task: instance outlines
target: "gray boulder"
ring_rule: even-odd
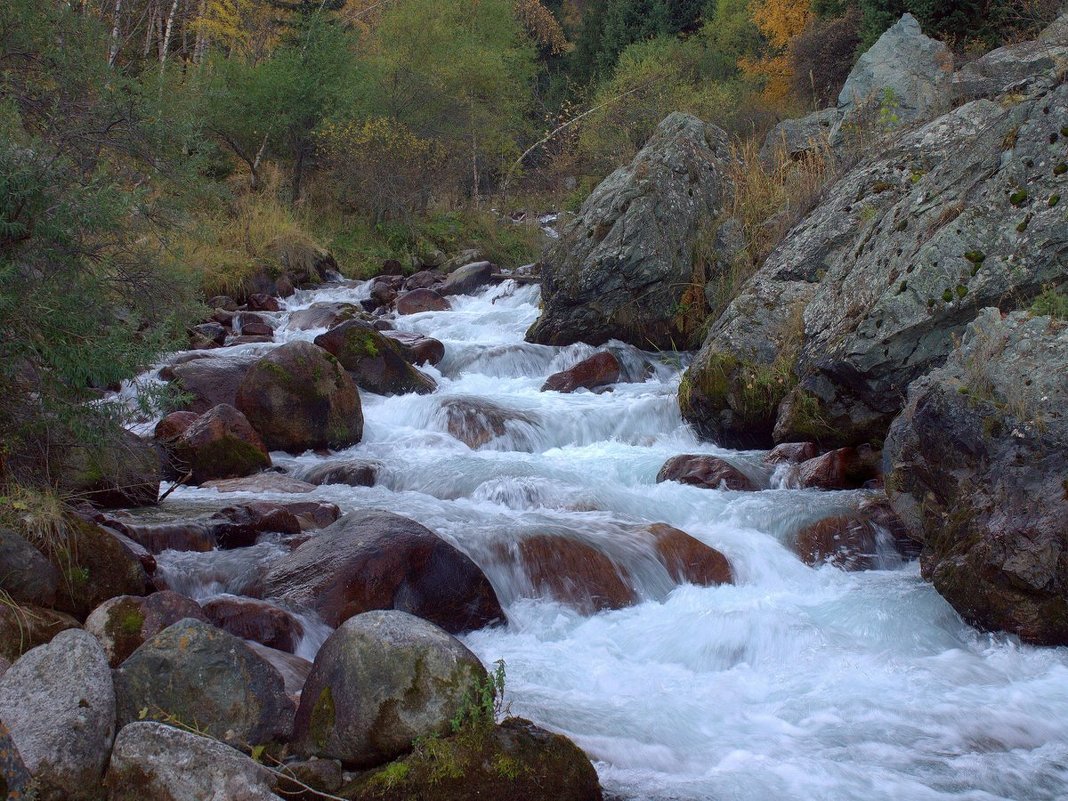
[[[25,539],[12,531],[0,528],[0,589],[16,602],[49,606],[55,603],[57,591],[60,580],[60,573],[45,557],[42,553]]]
[[[171,626],[147,640],[114,672],[120,726],[146,717],[153,720],[177,720],[231,744],[246,747],[285,739],[291,733],[294,709],[285,691],[283,679],[276,669],[237,637],[198,620],[186,619]]]
[[[1010,92],[1031,92],[1037,87],[1051,88],[1056,83],[1058,74],[1068,63],[1068,14],[1048,27],[1036,40],[998,48],[965,65],[954,77],[953,85],[958,102],[984,97],[994,97]]]
[[[198,602],[170,590],[153,593],[144,597],[125,595],[109,599],[95,609],[85,621],[85,630],[97,638],[103,648],[109,664],[116,668],[149,638],[182,619],[191,618],[209,622]]]
[[[277,779],[269,770],[238,751],[218,741],[160,723],[147,721],[131,723],[122,728],[116,739],[106,779],[109,801],[257,801],[282,801],[274,792]]]
[[[483,286],[492,282],[492,277],[497,267],[488,261],[478,261],[459,267],[449,274],[444,283],[438,291],[442,296],[471,294]]]
[[[821,203],[791,232],[716,321],[680,388],[681,411],[701,434],[724,445],[768,447],[775,441],[818,441],[826,446],[879,442],[903,403],[910,382],[943,362],[957,336],[985,305],[1029,304],[1047,283],[1064,281],[1068,244],[1063,236],[1064,212],[1057,202],[1064,182],[1065,138],[1060,129],[1068,112],[1068,84],[1004,107],[986,100],[972,102],[898,138],[829,186]]]
[[[481,685],[489,681],[485,670],[476,656],[452,636],[430,623],[400,611],[372,611],[349,619],[328,638],[317,655],[303,691],[293,736],[306,755],[338,759],[348,766],[365,767],[381,764],[410,750],[416,738],[450,733],[450,720],[459,715],[465,703],[476,703]]]
[[[960,346],[941,368],[915,382],[909,389],[908,404],[891,428],[884,455],[888,472],[886,487],[892,504],[913,537],[922,542],[921,572],[967,621],[983,629],[1011,631],[1030,643],[1068,645],[1068,483],[1068,329],[1064,322],[1019,311],[1005,317],[996,309],[985,309],[966,332]]]
[[[719,216],[728,191],[726,171],[730,155],[725,132],[682,112],[665,118],[631,163],[614,172],[596,188],[544,257],[542,271],[544,313],[527,333],[527,341],[560,346],[580,341],[598,345],[615,338],[643,348],[683,348],[695,343],[695,336],[704,316],[704,286],[715,279],[715,268],[705,254],[694,252],[699,231]]]
[[[759,155],[761,163],[771,170],[780,158],[798,159],[810,153],[816,153],[828,146],[831,131],[841,118],[844,113],[835,107],[814,112],[800,118],[784,120],[778,124],[767,134]]]
[[[91,799],[99,798],[102,778],[115,732],[115,696],[110,669],[100,645],[92,635],[79,629],[58,633],[52,642],[27,652],[0,679],[0,749],[8,739],[21,769],[5,760],[0,762],[9,792],[27,790],[21,783],[30,775],[41,801]]]
[[[842,88],[838,98],[838,108],[843,114],[831,134],[832,142],[840,141],[851,127],[873,124],[883,129],[893,128],[898,124],[928,119],[948,110],[952,102],[953,54],[945,44],[924,35],[918,21],[906,12],[896,24],[887,29],[870,49],[861,55]]]
[[[160,377],[173,382],[182,393],[190,396],[188,410],[201,414],[220,404],[234,405],[238,388],[245,374],[255,361],[256,357],[218,357],[198,358],[165,367],[160,372]]]

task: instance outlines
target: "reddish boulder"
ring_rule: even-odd
[[[476,449],[507,432],[509,423],[536,424],[536,420],[525,413],[503,407],[488,401],[472,397],[452,397],[442,402],[446,426],[449,434],[468,445],[471,449]]]
[[[236,315],[234,319],[234,333],[246,336],[262,336],[273,337],[274,333],[274,329],[266,319],[260,315],[252,312],[241,312]]]
[[[209,622],[198,603],[187,597],[171,591],[161,591],[145,597],[125,595],[109,599],[93,610],[86,620],[84,628],[99,640],[111,667],[117,667],[145,641],[159,632],[182,619],[191,618],[205,622]]]
[[[297,521],[301,531],[320,529],[330,525],[338,520],[341,515],[341,509],[336,505],[331,503],[315,501],[293,502],[284,504],[286,509]]]
[[[795,443],[782,443],[778,445],[765,455],[763,461],[768,464],[799,464],[819,456],[818,446],[812,442],[797,442]]]
[[[204,603],[203,609],[209,621],[215,625],[242,639],[254,641],[280,651],[293,653],[304,634],[303,625],[290,613],[271,603],[255,599],[229,595],[214,598]]]
[[[620,376],[620,365],[616,357],[610,352],[602,351],[580,362],[571,368],[551,375],[541,388],[542,391],[553,391],[568,393],[580,388],[593,389],[617,383]]]
[[[417,522],[384,511],[366,510],[348,514],[272,566],[265,579],[268,596],[314,609],[327,624],[335,627],[356,614],[375,609],[397,609],[428,620],[453,634],[474,629],[505,619],[497,598],[487,578],[469,557]]]
[[[847,447],[829,452],[800,464],[798,476],[802,487],[829,490],[857,489],[880,476],[880,456],[878,452],[866,447],[857,448]]]
[[[188,411],[177,411],[169,414],[156,425],[153,436],[157,443],[165,445],[175,442],[196,420],[198,416],[196,413]]]
[[[451,309],[451,304],[439,294],[429,289],[415,289],[397,297],[395,307],[398,314],[407,315],[432,311],[447,311]]]
[[[271,460],[266,447],[245,416],[233,406],[222,403],[203,414],[187,427],[170,449],[172,457],[172,464],[178,471],[191,473],[190,483],[198,485],[206,481],[247,476],[271,466]]]
[[[358,487],[370,487],[375,485],[381,464],[376,462],[363,460],[347,460],[345,461],[328,461],[315,466],[303,475],[303,480],[316,485],[340,484]]]
[[[276,297],[262,293],[255,293],[249,295],[247,299],[248,308],[253,311],[277,312],[281,310],[281,306]]]
[[[439,272],[435,270],[424,270],[414,274],[406,279],[403,286],[404,290],[427,289],[444,281],[444,276]]]
[[[518,560],[536,596],[547,596],[566,604],[586,615],[608,609],[619,609],[636,603],[638,598],[630,583],[630,577],[625,568],[618,566],[603,552],[579,540],[559,535],[535,535],[523,539],[509,547],[502,544],[497,546],[498,556],[503,560]]]
[[[674,481],[685,484],[713,489],[725,488],[729,490],[754,491],[758,489],[754,482],[740,470],[721,458],[707,455],[679,455],[668,460],[657,475],[657,482]]]
[[[903,556],[916,556],[917,546],[908,538],[903,523],[893,511],[885,498],[864,500],[857,510],[818,521],[805,527],[798,532],[793,548],[804,563],[815,566],[827,562],[844,570],[867,570],[879,567],[879,539],[888,534],[897,550]]]
[[[362,437],[364,419],[356,386],[337,360],[323,349],[305,341],[294,341],[278,347],[249,368],[238,388],[235,405],[248,419],[269,448],[298,453],[310,449],[344,447],[358,443]]]
[[[382,331],[383,335],[397,344],[404,359],[411,364],[418,365],[428,364],[437,365],[445,356],[445,347],[439,340],[410,332],[394,330]]]
[[[260,534],[270,532],[294,534],[301,531],[300,523],[294,514],[283,504],[266,501],[259,501],[224,508],[212,515],[207,522],[211,526],[220,548],[232,548],[245,547],[255,544]]]
[[[673,579],[680,583],[689,583],[701,586],[713,586],[733,583],[733,574],[728,560],[723,554],[698,540],[685,532],[664,524],[653,524],[646,529],[653,538],[654,547],[661,561]]]
[[[190,411],[200,414],[220,404],[234,405],[238,388],[247,371],[255,360],[248,358],[233,358],[208,357],[189,361],[164,368],[160,373],[160,377],[174,382],[182,393],[191,396],[188,406]]]

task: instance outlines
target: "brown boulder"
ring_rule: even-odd
[[[616,383],[620,377],[620,363],[611,352],[602,351],[580,362],[571,368],[551,375],[541,388],[542,391],[553,391],[568,393],[580,388],[593,389]]]
[[[404,359],[411,364],[418,365],[429,364],[436,365],[444,358],[445,347],[439,340],[410,332],[394,330],[382,331],[383,335],[397,344]]]
[[[174,442],[197,420],[198,414],[188,411],[175,411],[166,416],[155,426],[153,437],[158,443],[166,445]]]
[[[653,536],[655,551],[674,581],[681,583],[689,583],[701,586],[713,586],[733,583],[733,574],[728,560],[723,554],[698,540],[685,532],[664,524],[653,524],[646,529]]]
[[[712,489],[722,489],[745,491],[754,491],[759,489],[748,476],[728,462],[720,458],[707,455],[679,455],[668,460],[657,475],[657,482],[672,481]]]
[[[414,274],[406,279],[403,286],[404,290],[427,289],[444,281],[444,276],[439,272],[435,270],[424,270]]]
[[[249,492],[254,493],[271,492],[299,494],[313,492],[316,486],[276,472],[264,472],[249,477],[233,479],[217,480],[205,482],[201,487],[216,489],[219,493],[238,492]]]
[[[262,437],[266,447],[298,453],[308,449],[344,447],[358,443],[362,437],[363,419],[359,396],[352,380],[332,355],[308,342],[294,341],[277,348],[250,367],[238,388],[235,404]]]
[[[874,569],[880,567],[879,544],[881,536],[889,535],[901,555],[915,555],[916,546],[909,541],[902,523],[885,499],[874,500],[868,499],[855,511],[823,519],[800,529],[794,542],[794,549],[804,563],[815,566],[827,562],[847,571]]]
[[[495,593],[482,571],[467,556],[428,529],[407,518],[377,510],[365,510],[346,515],[273,565],[266,578],[267,595],[314,609],[328,625],[335,626],[355,615],[373,609],[396,609],[429,620],[453,634],[477,628],[505,619]]]
[[[178,621],[187,618],[209,622],[198,602],[172,591],[162,591],[143,597],[124,595],[107,600],[95,609],[86,620],[84,628],[99,640],[111,667],[117,667],[148,639]]]
[[[304,309],[294,311],[290,314],[287,327],[291,330],[309,330],[321,328],[328,329],[348,320],[362,315],[361,310],[355,304],[336,302],[321,302]]]
[[[260,315],[252,312],[241,312],[236,315],[234,319],[234,333],[245,336],[264,336],[273,338],[274,334],[274,329],[266,319]]]
[[[113,520],[108,524],[153,554],[158,554],[166,550],[189,552],[211,552],[217,545],[214,531],[210,525],[201,521],[185,521],[166,523],[143,523],[127,520]]]
[[[207,522],[212,528],[216,540],[220,548],[234,548],[245,547],[255,544],[260,534],[270,532],[293,534],[299,533],[301,529],[300,523],[294,514],[283,504],[266,501],[258,501],[224,508],[213,514]]]
[[[847,447],[832,451],[804,462],[800,465],[798,477],[802,487],[830,490],[857,489],[880,476],[880,458],[878,452],[863,446],[859,448]]]
[[[262,293],[253,293],[248,296],[247,301],[248,308],[253,311],[277,312],[281,310],[281,306],[276,298],[270,295]]]
[[[765,455],[763,461],[768,464],[800,464],[806,461],[816,458],[819,454],[818,446],[812,442],[796,442],[794,443],[782,443],[774,447],[769,453]]]
[[[316,485],[340,484],[358,487],[370,487],[375,485],[381,464],[376,462],[363,460],[347,460],[345,461],[327,461],[313,467],[303,475],[303,480]]]
[[[358,320],[349,320],[314,339],[315,344],[335,356],[361,389],[381,395],[397,395],[411,393],[428,394],[436,390],[436,383],[432,379],[416,370],[402,355],[401,348],[392,339],[388,338],[368,324]]]
[[[398,314],[407,315],[432,311],[447,311],[451,309],[451,304],[439,294],[429,289],[415,289],[397,297],[395,307]]]
[[[148,588],[148,576],[138,556],[125,547],[115,532],[73,515],[68,515],[63,518],[64,535],[46,556],[63,575],[55,608],[83,619],[104,600],[120,595],[144,595]]]
[[[320,529],[330,525],[338,520],[341,515],[341,509],[336,505],[331,503],[315,501],[293,502],[284,504],[285,508],[292,514],[297,521],[301,531]]]
[[[174,382],[182,393],[191,396],[187,406],[190,411],[200,414],[220,404],[234,405],[238,388],[243,378],[255,359],[244,357],[233,357],[227,358],[211,357],[192,360],[178,364],[174,364],[160,371],[160,377]]]
[[[304,634],[304,627],[292,614],[271,603],[255,599],[229,595],[214,598],[204,603],[203,609],[209,621],[215,625],[242,639],[255,641],[276,650],[293,653]]]
[[[189,471],[191,483],[198,485],[208,480],[244,477],[271,466],[271,460],[266,447],[245,416],[233,406],[220,404],[200,416],[183,432],[171,448],[173,465],[181,472]]]
[[[464,295],[473,293],[480,288],[492,282],[497,267],[488,261],[478,261],[459,267],[448,275],[439,291],[441,295]]]
[[[473,397],[451,397],[442,402],[448,433],[474,450],[507,432],[509,423],[525,423],[531,425],[537,424],[535,419],[525,413],[503,407],[488,401]]]

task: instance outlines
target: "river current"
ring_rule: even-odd
[[[272,454],[275,464],[295,476],[323,459],[373,459],[381,463],[376,487],[322,486],[308,496],[231,494],[181,487],[163,503],[163,512],[251,499],[321,499],[349,509],[380,507],[417,520],[464,551],[487,572],[508,615],[508,626],[477,631],[462,638],[486,663],[506,661],[508,711],[572,737],[593,759],[608,794],[622,799],[728,801],[1050,801],[1068,798],[1068,649],[1026,647],[1013,638],[970,629],[920,576],[918,566],[885,554],[879,570],[848,573],[831,566],[809,568],[786,546],[801,525],[853,505],[859,494],[782,488],[755,492],[717,491],[654,481],[665,460],[680,453],[725,453],[697,439],[680,417],[676,397],[682,362],[613,344],[627,371],[639,379],[600,394],[540,392],[544,379],[595,352],[585,345],[556,348],[523,343],[523,334],[538,315],[539,288],[507,282],[475,295],[452,298],[453,310],[398,317],[396,327],[441,339],[447,352],[439,366],[421,368],[439,383],[435,394],[383,397],[361,392],[366,430],[361,444],[332,456]],[[588,616],[535,594],[522,570],[501,555],[499,544],[530,531],[577,538],[604,551],[628,569],[641,603]],[[663,569],[626,539],[628,525],[668,522],[727,555],[737,583],[713,588],[674,585]],[[449,397],[480,398],[522,414],[504,433],[475,450],[449,435],[441,403]],[[265,543],[246,553],[160,554],[160,569],[182,590],[202,599],[227,588],[197,577],[219,573],[223,560],[276,560],[285,550]],[[276,342],[313,338],[324,331],[289,331],[288,312],[322,301],[357,301],[367,296],[367,285],[351,284],[299,292],[275,315]],[[329,630],[311,624],[300,653],[310,659]],[[275,345],[258,343],[213,351],[213,355],[263,353]],[[730,455],[759,471],[759,453]]]

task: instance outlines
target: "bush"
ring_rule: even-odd
[[[795,97],[811,103],[816,109],[835,105],[837,97],[851,70],[859,43],[861,18],[858,11],[853,10],[843,16],[814,20],[803,33],[791,42],[789,54],[793,72],[791,90]]]

